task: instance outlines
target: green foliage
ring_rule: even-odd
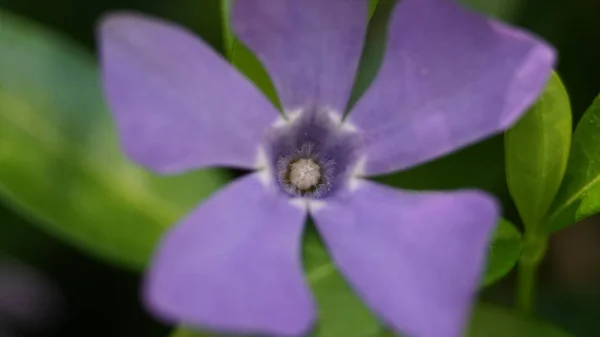
[[[409,169],[405,171],[390,174],[374,178],[378,181],[397,187],[415,190],[450,190],[468,187],[481,189],[493,194],[506,205],[509,195],[504,176],[503,142],[501,135],[473,145],[433,161]]]
[[[547,218],[545,228],[549,232],[557,230],[570,225],[585,218],[600,212],[600,94],[585,113],[578,124],[573,136],[571,149],[566,172],[561,186]]]
[[[553,73],[544,92],[533,107],[505,134],[506,172],[508,186],[527,231],[534,232],[546,224],[541,222],[552,202],[559,188],[566,169],[571,140],[572,120],[568,96],[558,75]]]
[[[47,230],[96,255],[130,267],[140,268],[145,265],[149,255],[164,230],[198,202],[224,183],[228,178],[220,171],[200,171],[176,177],[158,177],[136,166],[126,159],[120,150],[112,121],[100,91],[97,67],[91,55],[60,36],[2,11],[2,28],[0,32],[0,141],[0,195],[14,208]]]
[[[303,261],[304,261],[307,278],[317,302],[319,315],[316,327],[311,336],[316,337],[363,337],[372,335],[381,329],[380,324],[363,303],[354,293],[332,263],[325,248],[312,224],[307,231],[303,245],[304,249]]]
[[[369,0],[369,16],[371,16],[375,10],[378,4],[378,0]]]
[[[260,61],[239,39],[235,39],[233,45],[231,62],[238,70],[253,82],[276,107],[281,108],[276,90],[266,70]]]
[[[513,22],[517,20],[521,9],[524,5],[526,1],[522,0],[458,0],[463,4],[468,7],[486,14],[500,19],[504,21]]]
[[[468,337],[570,337],[566,333],[550,324],[520,316],[506,309],[486,304],[479,304],[474,311],[469,330]]]
[[[363,51],[357,72],[353,89],[347,111],[357,102],[360,97],[373,81],[381,65],[386,45],[388,23],[393,9],[398,1],[395,0],[382,0],[378,2],[376,7],[372,7],[374,10],[371,15],[368,27]]]
[[[501,219],[496,229],[492,240],[489,246],[487,268],[482,281],[483,285],[490,285],[504,276],[514,267],[520,256],[523,246],[521,234],[515,226],[505,219]]]

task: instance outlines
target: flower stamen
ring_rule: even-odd
[[[300,159],[289,166],[288,174],[288,178],[291,184],[295,185],[299,189],[302,191],[308,190],[318,184],[321,177],[320,169],[319,165],[315,163],[312,159]]]

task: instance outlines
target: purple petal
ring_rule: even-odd
[[[391,20],[386,54],[377,78],[350,114],[350,121],[364,132],[368,156],[365,170],[367,175],[381,174],[409,167],[442,155],[506,129],[513,124],[534,101],[543,89],[554,63],[554,52],[548,45],[524,33],[500,23],[480,17],[459,7],[449,0],[402,0],[396,8]]]
[[[218,165],[251,168],[256,165],[258,147],[264,130],[277,119],[278,114],[275,109],[254,86],[238,73],[208,46],[187,31],[172,24],[138,14],[121,14],[112,14],[103,20],[99,31],[102,70],[105,90],[116,119],[119,132],[126,151],[134,160],[158,172],[173,173],[201,167]]]
[[[228,332],[261,333],[280,335],[295,335],[307,331],[311,326],[314,314],[313,301],[304,279],[300,255],[301,234],[306,215],[304,211],[290,205],[287,199],[281,197],[278,191],[264,189],[256,173],[239,179],[222,190],[193,212],[166,236],[156,256],[147,280],[146,301],[155,312],[169,321]]]
[[[376,313],[391,327],[410,336],[429,337],[459,337],[466,321],[484,264],[488,239],[497,220],[498,210],[495,202],[491,197],[476,191],[422,193],[400,191],[368,181],[362,181],[355,192],[329,200],[324,207],[313,212],[316,224],[334,261],[357,292]]]
[[[277,90],[283,107],[288,110],[309,106],[328,107],[342,114],[346,106],[360,57],[368,19],[368,1],[364,0],[245,0],[237,1],[232,13],[234,30],[241,40],[253,50],[269,72]]]

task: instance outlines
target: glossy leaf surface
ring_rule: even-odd
[[[506,173],[509,190],[524,223],[528,230],[534,231],[545,224],[540,223],[551,204],[558,190],[564,175],[567,163],[571,141],[572,119],[568,96],[558,75],[554,72],[544,92],[533,107],[505,134]]]
[[[561,186],[544,225],[544,229],[548,232],[554,231],[573,224],[580,220],[600,212],[600,96],[598,96],[587,110],[578,124],[573,135],[571,148],[566,172]]]

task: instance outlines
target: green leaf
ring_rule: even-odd
[[[369,0],[369,16],[370,18],[373,14],[378,4],[378,0]]]
[[[482,283],[484,285],[489,285],[503,277],[510,272],[517,262],[521,254],[523,248],[523,244],[521,234],[515,226],[505,219],[501,219],[496,229],[491,243],[489,246],[488,257],[486,269]]]
[[[277,93],[269,75],[260,61],[251,50],[243,44],[239,39],[235,39],[233,43],[232,60],[232,64],[243,74],[253,82],[276,107],[280,108],[280,105]]]
[[[382,0],[377,2],[376,6],[372,7],[373,11],[370,18],[364,45],[353,88],[347,110],[350,110],[373,81],[381,65],[385,50],[387,39],[387,28],[391,13],[398,0]]]
[[[64,38],[1,10],[2,26],[0,30],[0,136],[0,194],[13,207],[49,231],[85,250],[108,260],[136,268],[143,267],[157,241],[165,229],[206,196],[224,183],[228,178],[220,171],[201,171],[174,177],[157,177],[130,163],[120,151],[112,121],[100,91],[97,67],[91,55]]]
[[[571,149],[566,172],[561,186],[547,218],[545,229],[550,232],[563,228],[592,215],[600,212],[600,102],[600,94],[585,113],[579,123],[573,135]]]
[[[518,19],[520,12],[526,2],[522,0],[458,0],[468,7],[474,9],[483,13],[506,21],[513,22]]]
[[[468,337],[569,337],[569,335],[561,330],[547,323],[519,316],[509,310],[487,304],[479,304],[475,309],[471,320]]]
[[[401,188],[415,190],[450,190],[462,188],[476,188],[484,190],[493,194],[505,203],[509,199],[504,174],[503,140],[501,136],[497,136],[422,165],[404,171],[378,177],[374,180],[390,185]]]
[[[509,190],[527,230],[536,231],[544,224],[540,223],[548,210],[559,188],[566,169],[571,140],[572,119],[568,96],[558,75],[553,73],[545,90],[537,102],[505,135],[506,173]]]
[[[304,242],[304,261],[307,278],[317,302],[319,315],[316,327],[311,335],[313,337],[364,337],[371,336],[381,330],[381,325],[361,300],[357,297],[333,264],[313,225],[309,225]]]

